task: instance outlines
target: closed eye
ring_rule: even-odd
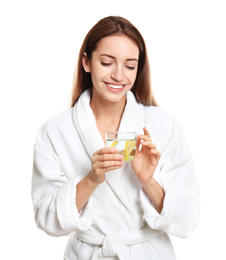
[[[135,66],[130,66],[126,65],[126,67],[130,70],[134,70],[135,68]]]
[[[109,63],[101,62],[101,65],[105,66],[109,66],[113,63]]]

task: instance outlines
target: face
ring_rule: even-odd
[[[92,80],[93,86],[93,97],[97,96],[110,102],[117,102],[125,98],[126,93],[131,89],[135,81],[137,73],[138,65],[139,51],[138,47],[131,39],[126,36],[122,35],[113,35],[101,39],[98,44],[96,50],[92,54],[91,60],[87,60],[86,54],[84,54],[83,61],[83,65],[86,72],[90,72]]]

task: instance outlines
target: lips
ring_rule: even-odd
[[[113,92],[119,92],[123,90],[126,85],[119,84],[115,84],[105,83],[108,89],[112,91]]]
[[[110,88],[119,89],[124,87],[124,85],[119,85],[107,84]]]

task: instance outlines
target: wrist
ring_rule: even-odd
[[[157,183],[154,177],[152,177],[144,181],[143,179],[141,182],[141,183],[144,189],[148,187],[149,188],[154,187]]]
[[[96,187],[104,181],[104,179],[102,178],[98,178],[98,177],[92,169],[88,174],[87,177],[88,182],[90,186],[95,187]]]
[[[142,184],[143,189],[148,196],[151,202],[155,208],[159,213],[162,211],[164,198],[165,197],[165,193],[161,186],[159,184],[155,179],[153,176],[149,181]]]

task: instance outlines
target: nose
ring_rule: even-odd
[[[118,82],[119,82],[123,81],[124,77],[123,68],[121,65],[116,65],[114,69],[111,74],[111,78]]]

